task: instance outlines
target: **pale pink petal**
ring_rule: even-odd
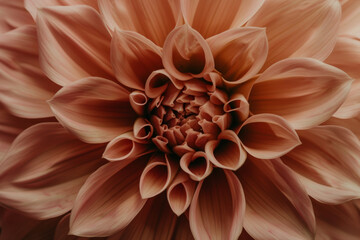
[[[206,38],[210,37],[232,28],[238,28],[248,21],[258,10],[265,0],[225,0],[221,1],[213,0],[186,0],[182,2],[183,12],[185,19],[191,26],[202,34]]]
[[[24,4],[26,9],[32,16],[35,21],[36,21],[37,14],[38,10],[45,7],[56,6],[61,6],[82,5],[87,5],[93,7],[94,9],[98,9],[98,4],[96,0],[24,0]]]
[[[179,216],[185,212],[188,208],[189,207],[193,197],[195,191],[196,183],[190,179],[188,175],[181,171],[180,171],[177,176],[176,176],[167,190],[167,198],[170,206],[174,213],[178,216]]]
[[[195,30],[186,24],[174,29],[168,36],[164,44],[163,64],[167,72],[179,80],[188,80],[192,78],[200,78],[214,70],[214,60],[210,48],[204,38]]]
[[[195,239],[207,240],[208,239],[225,239],[232,240],[237,239],[241,235],[243,218],[245,211],[245,198],[243,190],[239,180],[234,173],[228,170],[215,169],[209,177],[199,183],[195,192],[190,208],[189,216],[190,226]]]
[[[245,161],[247,155],[241,143],[239,138],[236,133],[231,130],[223,130],[218,136],[217,140],[213,140],[206,143],[205,148],[205,153],[207,154],[207,158],[216,166],[224,169],[237,170]]]
[[[124,85],[128,87],[140,90],[145,90],[145,83],[150,74],[154,71],[163,68],[162,65],[161,54],[162,56],[161,48],[157,46],[148,39],[138,33],[127,31],[116,31],[113,34],[113,38],[111,44],[111,61],[117,80]]]
[[[0,240],[38,240],[53,239],[54,232],[57,224],[60,219],[59,218],[55,218],[41,221],[33,219],[10,210],[5,210],[4,214],[2,217]]]
[[[248,26],[265,27],[269,43],[269,50],[268,57],[263,69],[265,69],[280,60],[290,57],[308,57],[323,60],[330,54],[335,44],[341,16],[341,7],[338,0],[273,0],[265,2],[255,16],[251,18],[247,24]]]
[[[298,136],[294,129],[289,125],[286,120],[276,115],[270,114],[259,114],[251,117],[246,120],[240,128],[239,137],[246,151],[251,155],[257,158],[262,159],[270,159],[282,156],[293,149],[297,146],[301,144]]]
[[[358,240],[360,235],[360,216],[359,211],[356,207],[353,202],[346,203],[341,205],[328,205],[323,204],[313,201],[317,224],[316,240],[338,240],[342,239],[351,240]]]
[[[33,24],[33,20],[32,20],[30,15],[26,10],[24,7],[24,0],[0,0],[0,34],[4,33],[6,32],[17,28],[28,24]]]
[[[225,112],[232,113],[232,114],[236,120],[234,121],[239,122],[246,120],[248,118],[249,114],[249,104],[246,99],[242,94],[234,93],[227,102],[226,101],[223,108]]]
[[[38,60],[38,55],[37,32],[35,26],[24,26],[2,35],[0,39],[0,99],[13,114],[25,118],[41,118],[53,116],[53,114],[45,101],[51,98],[60,87],[45,77],[40,68]]]
[[[168,88],[169,83],[174,82],[174,79],[163,69],[159,70],[157,70],[151,73],[147,79],[146,81],[145,88],[145,92],[147,96],[151,98],[155,98],[162,95],[161,94]]]
[[[268,160],[248,159],[243,167],[236,173],[243,186],[246,199],[246,208],[244,220],[244,228],[254,239],[261,240],[294,239],[309,240],[314,239],[315,223],[314,215],[311,201],[301,183],[294,173],[279,160]]]
[[[153,134],[153,127],[151,123],[148,120],[141,117],[135,120],[133,127],[133,133],[136,139],[141,140],[147,140],[151,138]]]
[[[305,186],[310,196],[321,202],[333,204],[337,204],[360,197],[360,142],[352,132],[342,127],[336,126],[320,126],[308,130],[298,131],[302,144],[282,158],[287,165],[297,172]]]
[[[169,33],[176,25],[180,16],[180,9],[178,1],[159,0],[150,2],[146,0],[99,0],[99,5],[100,11],[106,23],[111,30],[119,29],[124,30],[135,31],[149,39],[161,47],[165,39]]]
[[[58,84],[63,86],[85,77],[93,76],[113,79],[112,68],[110,62],[110,36],[99,15],[93,8],[87,6],[79,5],[77,6],[60,6],[44,8],[39,11],[37,15],[37,24],[39,40],[39,48],[40,64],[45,74],[53,81]]]
[[[354,35],[358,37],[360,37],[360,28],[359,24],[360,20],[360,13],[359,15],[360,7],[360,2],[357,0],[340,0],[341,5],[342,9],[342,16],[339,31],[340,34],[350,35]]]
[[[213,167],[210,161],[209,160],[208,155],[204,152],[199,151],[195,152],[194,150],[191,151],[186,153],[181,157],[180,162],[180,166],[185,173],[189,174],[190,178],[196,181],[200,181],[207,177],[212,171]]]
[[[360,61],[360,39],[353,38],[347,37],[339,37],[336,44],[334,49],[330,56],[327,58],[325,62],[338,68],[346,72],[350,77],[354,78],[349,94],[345,101],[338,110],[334,114],[335,117],[345,119],[354,117],[360,113],[360,67],[359,69]]]
[[[59,123],[42,123],[31,127],[22,132],[15,140],[0,165],[0,201],[5,205],[16,209],[38,219],[45,219],[55,217],[65,213],[71,209],[76,196],[80,188],[90,174],[105,162],[100,158],[103,151],[103,145],[91,145],[83,143],[70,134]]]
[[[113,162],[107,164],[97,170],[88,178],[77,196],[70,218],[70,234],[88,237],[96,237],[109,236],[125,228],[136,216],[143,207],[147,200],[142,199],[139,190],[139,184],[140,176],[147,162],[148,156],[144,156],[135,160],[132,159],[127,161]]]
[[[264,113],[272,113],[283,117],[296,129],[304,129],[316,126],[330,118],[333,113],[338,109],[345,99],[350,89],[352,80],[347,74],[339,69],[314,59],[306,58],[298,58],[294,59],[286,59],[275,64],[269,68],[256,80],[249,97],[250,111],[255,114]]]
[[[165,196],[166,195],[162,194],[154,198],[148,200],[143,208],[130,224],[123,230],[108,239],[109,240],[129,239],[144,240],[152,239],[161,240],[173,240],[177,232],[175,228],[180,227],[185,230],[190,231],[186,227],[186,222],[177,222],[180,221],[174,213],[173,213],[168,204]]]
[[[208,39],[207,40],[215,60],[215,69],[221,73],[225,83],[228,86],[232,86],[237,85],[246,81],[258,73],[267,58],[268,46],[265,29],[264,28],[248,27],[244,27],[226,31]]]
[[[349,119],[340,119],[332,117],[327,121],[322,124],[325,125],[335,125],[344,127],[350,130],[360,139],[360,127],[359,129],[360,123],[360,113],[359,115]]]
[[[103,157],[111,161],[116,161],[130,159],[147,154],[155,150],[155,146],[152,145],[147,142],[137,139],[132,132],[127,132],[120,135],[109,142],[105,150]]]
[[[101,143],[109,141],[121,134],[132,129],[133,123],[136,118],[136,114],[132,109],[129,102],[129,94],[126,90],[110,80],[92,77],[82,79],[62,88],[49,102],[52,110],[59,121],[68,129],[82,140],[91,143]]]
[[[134,110],[138,115],[145,115],[146,113],[145,108],[148,102],[148,98],[146,94],[144,92],[135,90],[137,91],[130,92],[129,98],[130,104]]]
[[[173,156],[162,153],[154,153],[151,157],[143,172],[141,176],[139,185],[140,193],[142,198],[150,198],[155,196],[159,194],[165,190],[169,185],[172,181],[175,176],[178,169],[177,159]]]

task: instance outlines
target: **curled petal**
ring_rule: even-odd
[[[188,208],[189,207],[193,197],[195,191],[196,183],[189,178],[188,175],[181,171],[178,174],[174,179],[170,186],[168,187],[167,192],[167,198],[170,206],[174,213],[178,216],[179,216],[185,212]]]
[[[102,145],[91,145],[83,143],[70,134],[59,123],[42,123],[33,126],[22,132],[15,140],[0,164],[0,201],[5,205],[16,209],[34,218],[41,219],[45,219],[55,217],[61,215],[70,210],[73,206],[73,202],[80,188],[90,174],[105,162],[100,158],[103,151]]]
[[[134,123],[133,129],[134,137],[140,140],[146,140],[151,138],[153,134],[153,127],[149,121],[143,118],[137,118]]]
[[[202,34],[206,38],[207,38],[225,31],[231,28],[237,28],[241,26],[249,20],[263,4],[264,0],[225,0],[221,1],[213,0],[186,0],[182,2],[183,14],[186,20],[191,26]]]
[[[269,48],[268,57],[263,68],[264,69],[281,60],[290,57],[308,57],[323,60],[330,54],[335,44],[341,16],[341,7],[338,0],[295,0],[291,1],[285,0],[277,0],[273,1],[265,1],[261,8],[248,22],[247,26],[265,27],[269,44]]]
[[[298,58],[294,59],[286,59],[275,64],[266,70],[255,82],[249,97],[250,111],[255,114],[264,113],[272,113],[283,117],[296,129],[304,129],[316,126],[330,118],[334,112],[338,109],[345,99],[350,89],[352,80],[346,73],[334,67],[313,59],[307,58]]]
[[[204,180],[199,183],[196,189],[190,208],[189,216],[190,226],[195,239],[200,239],[204,240],[213,239],[224,239],[235,240],[241,235],[243,218],[245,211],[245,199],[243,190],[239,180],[234,173],[228,170],[214,169],[213,173]]]
[[[150,159],[141,176],[139,185],[140,193],[143,199],[153,197],[159,194],[167,188],[175,176],[178,168],[176,161],[172,155],[154,153]]]
[[[359,15],[360,7],[360,2],[357,0],[340,0],[341,5],[342,9],[342,16],[340,25],[339,29],[339,33],[343,35],[353,35],[359,37],[360,37],[360,28],[358,23],[360,22],[360,13]]]
[[[25,118],[40,118],[51,117],[53,115],[46,101],[51,98],[60,87],[45,77],[39,65],[38,56],[37,32],[35,26],[28,25],[9,32],[1,36],[0,43],[0,99],[3,103],[14,115]]]
[[[162,46],[165,39],[168,34],[176,25],[180,16],[180,7],[177,1],[159,0],[152,2],[144,0],[135,0],[131,1],[123,0],[98,0],[100,11],[106,23],[111,30],[118,29],[133,31],[138,33],[144,36],[160,46]]]
[[[70,218],[70,234],[87,237],[99,237],[112,235],[126,227],[136,216],[143,207],[147,200],[142,199],[139,190],[139,181],[141,173],[147,162],[148,156],[144,156],[135,160],[132,159],[127,161],[111,162],[98,169],[88,178],[77,196]]]
[[[321,126],[298,132],[301,140],[302,144],[286,155],[282,157],[283,161],[296,172],[301,178],[310,196],[321,202],[332,204],[337,204],[360,197],[360,142],[352,132],[342,127],[336,126]]]
[[[153,71],[163,68],[161,58],[162,53],[160,47],[157,46],[148,39],[138,33],[127,31],[115,31],[111,43],[111,61],[117,80],[125,86],[139,90],[144,91],[146,80]]]
[[[223,108],[225,112],[233,113],[235,117],[236,120],[243,121],[248,118],[249,114],[249,104],[245,98],[242,94],[235,94],[230,97],[230,100],[225,103]]]
[[[126,133],[122,134],[112,140],[108,144],[103,155],[104,158],[111,161],[116,161],[130,159],[147,154],[155,150],[153,146],[146,142],[140,140],[135,137],[131,131]]]
[[[215,67],[217,71],[221,72],[224,79],[225,84],[230,87],[245,82],[257,74],[262,67],[267,57],[268,45],[265,30],[264,28],[248,27],[244,27],[227,31],[214,36],[207,40],[215,60]]]
[[[175,28],[168,36],[164,44],[164,49],[163,64],[165,68],[171,75],[180,80],[188,80],[192,78],[200,78],[214,69],[214,60],[210,49],[207,43],[199,33],[186,24],[185,25]]]
[[[67,85],[79,79],[91,76],[102,77],[110,79],[113,78],[110,60],[110,36],[99,15],[93,8],[87,6],[79,5],[77,6],[60,6],[44,8],[39,11],[37,15],[37,23],[39,42],[39,52],[40,64],[45,74],[54,82],[62,86]],[[58,63],[61,58],[61,64]]]
[[[257,158],[262,159],[270,159],[282,156],[293,149],[301,143],[297,134],[293,128],[282,118],[276,115],[270,114],[258,114],[260,115],[255,115],[247,119],[243,124],[240,129],[239,136],[246,151],[251,155]]]
[[[213,140],[208,142],[205,146],[205,152],[210,161],[216,166],[225,169],[236,170],[245,162],[246,158],[246,153],[241,145],[240,140],[236,134],[236,133],[230,130],[225,130],[220,133],[217,140]]]
[[[188,173],[191,179],[198,181],[200,181],[205,178],[211,173],[213,168],[206,153],[198,151],[198,152],[191,151],[183,155],[180,160],[180,166],[184,172]]]
[[[244,165],[237,173],[237,175],[243,186],[246,199],[246,208],[244,220],[244,228],[254,239],[265,240],[290,239],[305,239],[309,240],[314,239],[315,225],[315,217],[310,199],[300,181],[292,170],[285,166],[279,159],[275,160],[268,160],[248,159]]]
[[[173,78],[164,70],[157,70],[153,72],[152,72],[146,81],[145,88],[145,94],[151,98],[155,98],[161,95],[167,88],[171,78]]]
[[[145,107],[148,101],[147,97],[145,93],[140,91],[134,91],[129,94],[129,98],[130,104],[134,110],[138,115],[144,115],[145,113]]]
[[[58,120],[68,129],[82,140],[91,143],[101,143],[109,141],[121,134],[132,129],[132,124],[136,118],[136,114],[132,109],[129,102],[129,93],[117,84],[109,80],[100,78],[87,78],[74,82],[73,84],[63,87],[49,102],[50,106]]]

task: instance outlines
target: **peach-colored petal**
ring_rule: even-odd
[[[113,162],[107,164],[97,170],[88,178],[77,196],[70,218],[70,234],[88,237],[96,237],[109,236],[125,228],[136,216],[143,207],[147,200],[142,199],[139,190],[139,182],[141,173],[147,162],[148,156],[144,156],[135,160],[131,159],[127,161]]]
[[[139,140],[147,140],[151,138],[153,134],[153,128],[152,124],[146,119],[141,117],[135,120],[133,127],[133,131],[135,138],[137,138]]]
[[[145,83],[150,74],[155,70],[162,69],[161,48],[157,46],[148,39],[138,33],[127,31],[116,31],[113,34],[113,38],[111,44],[111,61],[117,80],[125,86],[143,91],[145,87]]]
[[[304,184],[310,196],[321,202],[333,204],[337,204],[360,197],[360,142],[352,132],[342,127],[336,126],[320,126],[311,129],[298,132],[301,140],[302,144],[282,158],[287,165],[297,172]]]
[[[109,142],[104,152],[103,157],[110,161],[116,161],[129,159],[144,155],[156,150],[155,147],[147,142],[138,139],[134,136],[133,132],[127,132],[120,135]]]
[[[36,19],[38,10],[45,7],[56,6],[62,6],[83,5],[87,5],[94,8],[98,10],[98,4],[96,0],[24,0],[24,4],[26,9],[31,15],[36,22]]]
[[[0,39],[0,99],[13,114],[25,118],[41,118],[53,116],[53,114],[45,101],[51,98],[60,87],[45,77],[40,68],[38,60],[38,55],[37,32],[35,26],[24,26],[2,35]]]
[[[40,219],[45,219],[58,216],[68,211],[72,208],[75,198],[80,188],[90,174],[105,162],[101,158],[103,147],[100,145],[90,145],[83,143],[70,134],[59,123],[42,123],[31,127],[22,132],[15,140],[12,145],[7,154],[1,162],[0,173],[0,201],[5,205],[26,213],[30,216]]]
[[[253,240],[255,239],[251,237],[245,230],[244,228],[238,240]]]
[[[272,113],[283,117],[296,129],[304,129],[316,126],[330,118],[333,113],[338,109],[345,99],[350,89],[352,80],[346,73],[332,66],[323,63],[314,59],[306,58],[297,58],[295,59],[286,59],[273,65],[264,72],[256,81],[249,96],[250,110],[253,114],[264,113]]]
[[[199,151],[195,152],[194,150],[190,151],[186,153],[181,157],[180,162],[180,166],[184,172],[188,173],[191,179],[198,181],[200,181],[207,177],[212,171],[213,167],[209,160],[208,155],[204,152]]]
[[[297,134],[293,128],[289,124],[286,120],[276,115],[270,114],[259,114],[251,117],[246,120],[240,128],[239,137],[246,151],[251,155],[257,158],[262,159],[270,159],[282,156],[283,155],[290,151],[301,143]]]
[[[192,232],[191,232],[188,219],[185,214],[177,218],[177,221],[173,235],[171,240],[194,240],[194,238]]]
[[[37,15],[37,24],[39,40],[39,48],[40,64],[45,74],[53,81],[58,84],[63,86],[85,77],[93,76],[111,79],[113,78],[110,60],[110,36],[99,15],[93,8],[87,6],[80,5],[76,6],[59,6],[40,9]]]
[[[237,28],[241,26],[249,20],[254,15],[264,2],[264,0],[225,0],[221,1],[213,0],[186,0],[182,2],[183,14],[186,20],[191,26],[202,34],[206,38],[210,37],[232,28]]]
[[[248,26],[265,27],[269,43],[269,50],[268,57],[263,69],[265,69],[276,62],[289,57],[308,57],[323,60],[330,54],[335,44],[336,39],[341,16],[341,7],[338,0],[273,0],[266,1],[255,15],[247,24]]]
[[[354,117],[360,113],[360,67],[359,69],[360,61],[360,39],[353,38],[349,37],[339,37],[336,44],[334,49],[330,56],[327,58],[325,62],[338,68],[346,72],[350,77],[354,78],[349,94],[345,101],[341,106],[334,114],[335,117],[345,119]]]
[[[360,7],[360,2],[357,0],[340,0],[342,9],[342,16],[339,31],[340,34],[350,35],[354,35],[358,37],[360,37],[360,28],[359,24],[360,20],[360,13],[359,15]]]
[[[178,1],[159,0],[155,1],[139,0],[99,0],[99,5],[100,11],[106,23],[111,30],[119,29],[124,30],[135,31],[149,39],[161,47],[165,39],[168,34],[177,24],[180,12]]]
[[[314,215],[311,201],[301,183],[294,173],[279,160],[268,160],[248,159],[244,165],[237,173],[238,176],[243,186],[246,199],[246,208],[244,220],[244,228],[254,239],[261,240],[294,239],[309,240],[314,239],[315,223]]]
[[[177,172],[178,168],[177,159],[173,156],[162,153],[155,153],[151,156],[149,161],[141,175],[140,180],[139,187],[142,198],[150,198],[155,196],[161,193],[167,188],[174,178]]]
[[[4,33],[6,32],[17,28],[28,24],[33,24],[33,20],[32,20],[30,15],[26,10],[24,7],[24,0],[0,0],[0,34]]]
[[[186,222],[177,222],[179,221],[175,214],[172,211],[167,203],[165,194],[162,194],[154,198],[148,200],[143,208],[130,224],[123,230],[108,239],[109,240],[129,239],[144,240],[152,239],[161,240],[171,240],[175,238],[175,234],[177,233],[176,228],[180,227],[185,230],[190,231],[186,229]]]
[[[5,210],[4,214],[2,217],[0,240],[38,240],[53,239],[54,232],[57,224],[60,219],[59,218],[55,218],[41,221],[33,219],[10,210]]]
[[[178,216],[179,216],[187,210],[190,205],[191,202],[195,191],[196,183],[197,182],[192,181],[187,174],[181,171],[180,171],[177,176],[176,176],[167,190],[167,198],[170,206],[174,213]]]
[[[210,239],[218,240],[223,239],[233,240],[238,238],[241,235],[243,218],[245,211],[245,198],[243,190],[239,180],[233,172],[226,170],[214,169],[213,173],[204,180],[199,183],[195,192],[190,208],[189,216],[190,226],[195,239],[205,240]]]
[[[216,166],[224,169],[237,170],[245,161],[247,155],[241,144],[240,140],[236,133],[231,130],[223,130],[218,136],[217,140],[213,140],[206,143],[205,148],[205,153],[207,154],[207,158]]]
[[[215,69],[221,73],[225,83],[228,86],[232,86],[237,85],[246,81],[258,73],[262,67],[267,57],[268,45],[265,30],[264,28],[248,27],[244,27],[226,31],[208,39],[207,40],[215,60]]]
[[[148,102],[148,98],[146,94],[144,92],[135,90],[137,91],[130,92],[129,98],[130,104],[134,110],[138,115],[145,115],[146,113],[145,108]]]
[[[100,78],[93,77],[82,79],[62,88],[49,102],[50,106],[58,120],[69,130],[85,142],[94,143],[101,143],[109,141],[121,134],[132,129],[133,123],[136,117],[136,113],[132,109],[129,102],[129,93],[117,84],[109,80]]]
[[[249,114],[249,104],[244,96],[241,94],[235,93],[237,94],[233,94],[230,98],[229,101],[225,102],[225,103],[223,108],[225,112],[233,113],[232,114],[234,117],[236,122],[240,122],[245,120],[248,118]]]
[[[145,88],[145,94],[151,98],[155,98],[162,95],[167,88],[172,78],[164,69],[160,69],[162,70],[158,70],[151,73],[146,81]]]
[[[209,73],[214,69],[214,60],[210,48],[207,43],[203,38],[196,30],[192,29],[189,25],[186,24],[174,29],[168,36],[164,44],[163,64],[167,72],[179,80],[188,80],[192,78],[200,78]]]
[[[313,201],[314,205],[314,209],[316,217],[317,223],[316,240],[338,240],[342,239],[351,240],[358,240],[360,235],[360,216],[359,211],[356,207],[353,202],[346,203],[341,205],[328,205],[323,204]]]
[[[360,123],[360,114],[355,117],[348,119],[340,119],[332,117],[327,121],[322,124],[325,125],[335,125],[344,127],[350,130],[360,139],[360,127],[359,129]]]

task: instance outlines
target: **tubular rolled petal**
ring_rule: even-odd
[[[207,176],[211,174],[213,167],[209,160],[209,159],[206,153],[204,152],[199,151],[195,152],[196,151],[190,151],[182,156],[180,160],[180,167],[181,167],[183,171],[189,174],[190,178],[196,181],[200,181],[207,177]]]

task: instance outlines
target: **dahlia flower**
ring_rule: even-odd
[[[0,0],[0,104],[0,213],[1,239],[193,239],[320,240],[339,239],[354,240],[360,237],[360,134],[360,67],[360,1],[356,0],[43,0]]]

